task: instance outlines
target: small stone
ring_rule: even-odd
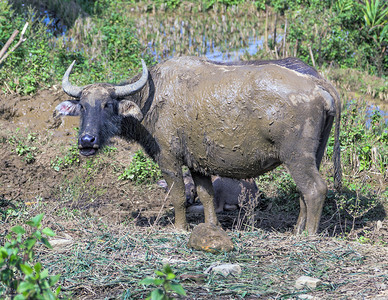
[[[378,220],[376,224],[376,231],[380,231],[380,230],[383,226],[382,221],[380,220]]]
[[[309,299],[313,300],[317,298],[311,295],[304,294],[300,294],[297,299],[306,299],[311,300]]]
[[[300,276],[296,281],[295,286],[297,289],[301,289],[307,286],[308,287],[312,289],[317,287],[322,284],[322,281],[319,279],[307,276]]]
[[[53,248],[63,248],[63,247],[73,243],[73,241],[68,239],[53,239],[55,240],[50,240],[49,242]]]
[[[201,223],[194,228],[189,239],[188,246],[195,249],[213,253],[223,252],[227,252],[232,251],[234,247],[232,242],[228,235],[222,228],[215,225],[206,223]]]
[[[158,181],[157,180],[157,185],[163,189],[167,192],[168,190],[168,186],[167,182],[163,179],[162,179]]]
[[[231,274],[232,275],[237,275],[241,274],[242,271],[240,266],[237,264],[224,264],[220,265],[213,265],[208,268],[205,272],[205,274],[215,273],[216,274],[220,274],[226,277]]]

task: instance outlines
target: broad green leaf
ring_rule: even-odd
[[[52,249],[53,248],[49,242],[47,238],[42,237],[40,240],[42,243],[50,249]]]
[[[155,273],[156,274],[159,276],[164,277],[166,274],[158,270],[156,270]]]
[[[27,249],[27,250],[31,250],[34,245],[36,244],[37,240],[34,238],[30,237],[25,241],[25,245]]]
[[[38,230],[34,232],[33,235],[39,240],[40,240],[42,236],[40,231]]]
[[[58,296],[60,292],[61,288],[61,286],[59,286],[55,291],[55,295]]]
[[[171,290],[172,290],[178,294],[181,295],[186,296],[186,292],[182,286],[180,284],[176,283],[171,283],[170,286]]]
[[[29,291],[34,289],[35,285],[31,283],[24,281],[20,283],[17,289],[18,294],[19,293],[22,293],[29,292]]]
[[[33,269],[30,266],[26,264],[20,264],[20,267],[23,273],[27,275],[31,275],[33,273]]]
[[[3,247],[1,247],[0,250],[0,257],[4,258],[8,257],[8,253],[6,249]]]
[[[151,300],[163,300],[165,295],[164,296],[164,292],[160,289],[155,289],[157,290],[153,290],[150,295]]]
[[[20,226],[16,226],[12,228],[11,227],[11,231],[18,234],[24,234],[25,232],[24,228]]]
[[[49,278],[49,284],[51,288],[55,283],[57,283],[58,282],[60,278],[60,274],[55,275],[51,276]]]
[[[39,262],[37,262],[34,266],[34,268],[37,274],[38,273],[41,271],[42,267],[41,263]]]
[[[145,278],[139,282],[141,283],[139,284],[148,285],[154,284],[155,278],[149,277],[147,277]]]
[[[22,295],[20,294],[16,296],[12,299],[17,300],[25,300],[26,298]]]
[[[42,233],[47,235],[48,236],[53,236],[57,235],[49,228],[47,227],[43,229],[42,232]]]
[[[33,222],[34,226],[35,227],[40,228],[40,225],[42,224],[40,224],[43,218],[44,214],[42,214],[44,213],[40,214],[32,218],[31,221]]]
[[[48,270],[46,269],[44,270],[40,273],[40,279],[42,279],[42,280],[48,277]]]
[[[32,227],[36,227],[34,226],[34,222],[30,220],[28,221],[27,221],[24,223]]]
[[[15,243],[12,244],[21,243],[22,243],[22,234],[17,234],[16,241],[11,241]]]
[[[161,285],[164,281],[164,279],[156,278],[154,280],[154,284],[157,286]]]
[[[176,276],[174,273],[167,273],[166,279],[168,280],[172,280],[177,277]]]
[[[42,299],[47,300],[55,300],[56,298],[54,294],[51,290],[47,289],[49,290],[46,290],[44,291],[42,297],[43,295]]]

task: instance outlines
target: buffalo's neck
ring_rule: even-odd
[[[141,122],[131,117],[129,118],[124,118],[121,125],[121,131],[120,136],[125,139],[129,141],[134,141],[140,144],[148,155],[155,160],[157,160],[160,149],[158,144],[153,134],[153,128],[146,125],[147,123],[144,124],[144,120]]]
[[[158,75],[153,73],[153,68],[150,68],[149,73],[148,81],[142,89],[134,95],[131,96],[131,100],[135,102],[140,108],[144,117],[142,121],[140,122],[131,117],[123,119],[121,125],[121,137],[130,141],[134,141],[140,144],[144,149],[147,154],[155,160],[156,160],[160,151],[159,146],[154,136],[155,126],[158,116],[157,109],[154,104],[155,86],[154,77]]]

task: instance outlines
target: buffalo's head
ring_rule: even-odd
[[[69,77],[75,62],[74,60],[65,73],[62,82],[62,88],[68,95],[78,100],[68,100],[59,104],[56,108],[59,115],[80,116],[80,126],[78,143],[81,154],[87,156],[94,155],[98,149],[105,145],[109,138],[120,133],[120,125],[123,117],[133,117],[141,122],[143,115],[138,105],[134,102],[123,98],[137,92],[143,88],[148,79],[148,71],[145,62],[141,59],[143,70],[140,79],[133,83],[120,86],[104,83],[93,84],[82,87],[72,85],[69,81]]]

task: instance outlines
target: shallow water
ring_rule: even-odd
[[[202,56],[204,55],[210,59],[227,61],[238,60],[255,55],[265,47],[265,19],[257,13],[251,13],[237,17],[228,13],[222,14],[209,13],[174,15],[164,13],[152,14],[139,14],[136,18],[136,26],[137,30],[136,34],[140,41],[147,46],[147,50],[158,61],[178,55],[191,55]],[[269,26],[268,35],[269,40],[273,37],[273,17],[268,22]],[[277,34],[277,42],[281,41],[282,35]]]

